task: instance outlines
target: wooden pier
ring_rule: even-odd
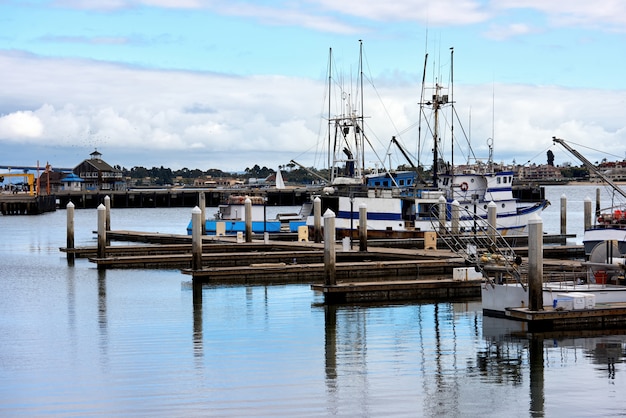
[[[229,195],[238,195],[261,196],[266,197],[268,206],[297,206],[309,201],[312,194],[318,192],[317,188],[303,187],[285,189],[265,188],[236,188],[222,189],[185,187],[187,188],[139,188],[122,191],[77,191],[57,192],[55,196],[59,203],[59,208],[64,208],[71,201],[77,209],[96,208],[104,201],[105,196],[110,196],[111,208],[144,208],[167,207],[185,207],[192,208],[200,204],[200,193],[204,193],[206,206],[217,206],[224,203]]]
[[[14,194],[8,194],[2,193],[0,196],[0,212],[3,215],[35,215],[47,212],[52,212],[56,210],[56,201],[54,196],[50,195],[39,195],[39,196],[22,193]]]

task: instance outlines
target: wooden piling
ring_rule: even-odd
[[[566,235],[567,217],[567,198],[565,194],[562,194],[560,198],[560,232],[562,235]]]
[[[100,204],[97,209],[97,221],[98,249],[97,253],[99,258],[105,258],[106,256],[106,209],[104,205]]]
[[[587,230],[591,228],[592,222],[591,220],[592,216],[592,202],[590,198],[586,197],[584,201],[584,230]]]
[[[105,228],[107,232],[111,230],[111,219],[110,215],[111,207],[111,199],[108,195],[104,197],[104,201],[105,211],[106,215]]]
[[[74,250],[75,241],[74,220],[74,213],[75,205],[70,201],[66,206],[67,223],[66,244],[66,248]],[[73,263],[75,258],[75,253],[72,251],[67,251],[67,259],[69,263]]]
[[[327,285],[336,285],[336,271],[335,230],[335,213],[329,209],[324,214],[324,276],[325,278],[324,283]]]
[[[444,196],[440,196],[438,200],[439,214],[438,221],[439,219],[439,225],[440,231],[441,231],[445,230],[446,226],[446,199]]]
[[[460,230],[460,205],[458,201],[457,200],[453,200],[451,204],[451,232],[456,235],[459,234]]]
[[[202,236],[201,232],[202,230],[201,226],[202,222],[202,213],[200,208],[196,206],[192,210],[192,270],[202,270]]]
[[[489,230],[489,237],[492,242],[496,243],[497,233],[497,207],[494,201],[490,201],[487,206],[487,215],[488,223],[491,227]]]
[[[201,212],[201,234],[206,236],[206,195],[204,191],[200,191],[202,192],[199,192],[199,208]]]
[[[110,240],[108,236],[108,233],[111,229],[111,219],[110,215],[111,209],[111,202],[110,195],[109,197],[108,195],[104,197],[105,214],[105,229],[107,232],[106,246],[110,246]]]
[[[528,277],[529,309],[533,311],[538,311],[543,310],[543,294],[542,290],[543,282],[543,224],[541,218],[536,215],[530,218],[528,222]]]
[[[322,239],[321,216],[322,218],[321,209],[321,199],[319,197],[315,197],[313,204],[314,210],[314,243],[321,243]]]
[[[249,243],[252,242],[252,203],[250,198],[247,195],[244,202],[245,212],[245,242]]]
[[[361,203],[359,207],[359,251],[367,251],[367,206],[365,203]]]

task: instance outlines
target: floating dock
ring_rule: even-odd
[[[333,285],[312,284],[310,288],[324,294],[325,303],[370,302],[416,300],[427,300],[479,298],[482,279],[457,280],[443,279],[436,280],[428,279],[417,279],[415,280],[396,280],[359,283],[340,283]]]
[[[505,315],[506,318],[528,322],[528,332],[562,331],[577,330],[602,330],[626,328],[626,303],[606,303],[604,304],[597,304],[592,308],[586,309],[558,310],[550,306],[546,306],[540,311],[532,311],[527,308],[518,307],[514,308],[507,308]]]

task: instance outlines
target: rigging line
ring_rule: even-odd
[[[467,143],[468,147],[468,153],[472,155],[475,160],[477,159],[477,158],[469,140],[468,135],[460,119],[456,110],[456,107],[453,108],[454,112],[453,118],[455,116],[457,117],[456,118],[459,123],[460,128]],[[455,138],[456,140],[456,135]]]
[[[622,157],[608,152],[593,148],[586,146],[582,144],[575,143],[568,140],[568,143],[572,145],[575,145],[581,147],[600,153],[612,156],[616,158],[621,159]]]
[[[540,152],[535,155],[524,164],[524,165],[529,164],[529,163],[537,158],[538,158],[538,156],[547,152],[552,146],[548,146],[550,147],[547,147]]]

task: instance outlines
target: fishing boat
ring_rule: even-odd
[[[397,146],[414,170],[395,172],[381,162],[383,168],[380,172],[368,173],[365,169],[365,144],[372,144],[366,134],[363,112],[363,73],[361,69],[361,106],[359,112],[351,99],[351,94],[341,94],[342,105],[339,116],[332,116],[329,93],[328,133],[330,178],[324,179],[327,185],[319,196],[323,213],[329,209],[334,212],[336,229],[338,237],[355,236],[358,230],[359,208],[364,204],[367,210],[367,224],[368,238],[402,238],[423,237],[425,232],[433,230],[432,219],[441,219],[438,212],[445,209],[445,219],[450,221],[452,205],[459,204],[472,215],[460,219],[461,231],[470,231],[476,228],[475,215],[486,219],[488,203],[493,202],[497,205],[497,230],[503,234],[523,233],[530,216],[545,209],[549,203],[544,199],[535,202],[523,203],[513,197],[513,182],[515,174],[512,170],[493,163],[491,156],[486,163],[477,162],[473,164],[455,168],[452,164],[443,163],[440,156],[439,112],[455,105],[441,84],[435,84],[433,95],[426,100],[422,97],[420,103],[422,114],[428,108],[433,116],[432,129],[433,151],[432,180],[430,184],[418,175],[419,171],[394,135],[391,142]],[[311,229],[315,223],[311,216],[306,222]],[[329,90],[334,83],[329,75]],[[297,165],[306,168],[292,160]]]
[[[206,235],[235,235],[239,232],[245,232],[246,228],[246,199],[250,200],[252,233],[256,234],[271,233],[282,233],[286,232],[297,233],[298,227],[306,225],[306,219],[313,205],[307,203],[302,206],[299,212],[292,212],[278,213],[275,218],[268,219],[265,198],[258,196],[230,195],[227,199],[226,203],[219,205],[212,219],[205,219]],[[192,235],[192,225],[190,221],[187,227],[187,234]]]
[[[585,226],[583,241],[585,252],[588,258],[593,250],[599,245],[609,241],[614,242],[616,246],[615,257],[624,257],[626,254],[626,191],[620,187],[615,183],[578,151],[573,148],[564,140],[559,138],[553,137],[553,142],[560,145],[577,158],[591,171],[600,177],[612,191],[613,199],[613,204],[606,208],[597,208],[594,222]],[[619,195],[623,200],[615,204],[615,198]]]

